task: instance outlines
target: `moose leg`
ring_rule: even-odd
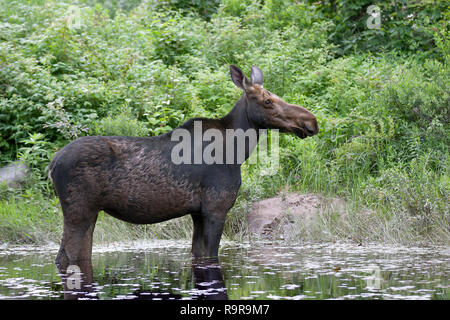
[[[204,238],[206,256],[211,257],[218,257],[218,252],[219,246],[225,222],[225,214],[221,215],[213,215],[205,217]]]
[[[214,257],[218,256],[219,245],[223,230],[225,219],[226,214],[204,214],[202,215],[192,215],[194,223],[194,230],[192,248],[192,253],[195,258]]]
[[[64,226],[63,235],[59,251],[55,263],[64,270],[68,265],[91,259],[93,233],[97,216],[95,214],[95,218],[87,221],[83,221],[76,223],[70,221],[64,220]]]
[[[191,217],[192,217],[194,230],[193,229],[192,248],[192,253],[195,258],[204,256],[204,251],[205,251],[203,239],[203,234],[204,228],[203,217],[199,214],[192,214]]]
[[[64,226],[63,235],[59,251],[55,262],[59,271],[62,275],[65,287],[69,284],[66,279],[72,277],[65,274],[70,271],[78,273],[82,273],[75,276],[80,277],[76,280],[83,284],[72,288],[65,288],[65,289],[74,289],[82,291],[86,291],[83,286],[93,282],[93,276],[91,260],[92,246],[92,239],[98,212],[92,211],[84,211],[83,214],[76,215],[77,212],[71,211],[69,216],[67,208],[64,212]]]
[[[227,213],[234,203],[236,199],[238,190],[234,185],[232,189],[224,189],[218,190],[213,187],[205,189],[202,195],[201,211],[197,215],[192,215],[194,223],[193,248],[192,252],[195,258],[206,258],[204,257],[214,258],[218,257],[218,251]]]

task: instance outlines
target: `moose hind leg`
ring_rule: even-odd
[[[64,215],[64,229],[59,251],[55,262],[60,272],[64,273],[69,265],[74,265],[80,268],[82,273],[90,280],[92,271],[91,261],[92,245],[92,239],[98,212],[86,209],[82,210],[81,209],[75,210],[63,209]]]

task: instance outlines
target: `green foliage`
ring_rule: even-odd
[[[33,168],[35,168],[39,171],[43,171],[42,168],[49,160],[50,155],[47,146],[48,142],[44,140],[45,136],[39,132],[35,134],[30,134],[29,138],[24,140],[23,142],[26,146],[22,147],[19,151],[19,158],[29,165]]]
[[[382,171],[378,177],[374,177],[368,180],[363,188],[363,194],[367,203],[375,204],[390,215],[397,214],[403,216],[412,227],[410,232],[427,236],[437,232],[448,223],[448,212],[450,212],[449,200],[450,194],[450,182],[448,177],[450,165],[447,158],[445,165],[448,170],[438,173],[430,169],[430,155],[423,155],[408,164],[405,169],[397,167],[390,168]],[[443,228],[447,233],[449,228]]]
[[[28,135],[30,137],[21,142],[25,145],[18,150],[18,158],[26,164],[31,169],[32,175],[28,182],[26,183],[34,185],[37,190],[41,189],[43,191],[49,192],[50,187],[46,176],[47,168],[53,154],[51,150],[50,143],[45,140],[45,135],[38,133]]]
[[[162,0],[155,1],[155,5],[160,5],[162,10],[166,10],[169,8],[174,10],[178,10],[181,12],[189,14],[193,12],[200,15],[203,19],[209,20],[216,11],[220,4],[221,0],[168,0],[170,1]]]
[[[439,57],[435,39],[438,29],[448,34],[448,25],[447,20],[449,9],[448,2],[439,0],[416,1],[398,0],[338,0],[324,1],[310,1],[323,16],[333,20],[336,27],[330,37],[339,47],[338,54],[344,54],[358,49],[369,50],[375,52],[382,50],[397,50],[415,52],[425,51],[427,58],[431,55]],[[371,29],[367,27],[367,21],[370,16],[367,10],[370,5],[376,5],[380,9],[381,19],[380,28]]]
[[[418,156],[420,152],[433,153],[436,160],[448,156],[448,147],[450,143],[450,138],[448,134],[450,129],[450,70],[448,66],[434,60],[426,62],[423,66],[414,63],[414,68],[405,69],[402,65],[394,72],[390,86],[385,88],[376,101],[385,108],[397,121],[397,133],[396,140],[397,158],[402,161],[410,160]]]
[[[139,136],[137,137],[147,136],[148,130],[144,123],[140,122],[126,113],[122,113],[118,115],[113,117],[109,116],[98,121],[94,124],[94,128],[93,132],[95,135],[108,136]]]
[[[45,197],[41,194],[35,193],[35,189],[28,189],[18,196],[11,196],[4,198],[0,198],[0,228],[1,232],[0,239],[1,242],[22,243],[47,243],[51,241],[56,242],[62,233],[62,223],[61,225],[62,216],[59,212],[55,212],[55,206],[58,204],[56,199]]]
[[[313,112],[318,119],[320,131],[316,137],[301,140],[289,135],[281,136],[280,172],[274,176],[258,176],[252,167],[244,167],[243,184],[236,209],[227,223],[227,235],[242,232],[240,210],[246,210],[252,201],[276,194],[285,189],[335,194],[352,198],[374,208],[381,202],[392,211],[407,216],[429,216],[425,203],[435,200],[436,211],[446,210],[444,194],[448,193],[450,93],[448,5],[443,1],[422,1],[418,2],[351,0],[320,1],[258,0],[164,1],[113,1],[81,0],[75,3],[67,1],[0,1],[0,164],[19,158],[32,166],[36,192],[49,192],[46,168],[54,152],[75,138],[86,135],[154,136],[164,133],[195,116],[220,117],[227,113],[242,94],[229,79],[229,64],[237,64],[247,73],[251,65],[258,65],[264,72],[265,86],[288,102],[302,105]],[[367,6],[377,4],[382,12],[381,30],[367,28]],[[418,219],[411,219],[411,228],[423,231]],[[377,196],[391,194],[392,206]],[[393,221],[400,216],[386,215]],[[418,188],[423,183],[429,192]]]

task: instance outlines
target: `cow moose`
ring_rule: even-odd
[[[55,262],[61,272],[71,265],[87,265],[91,264],[92,237],[98,214],[101,210],[118,219],[135,224],[153,224],[189,214],[193,221],[192,253],[194,257],[217,257],[226,215],[235,202],[241,183],[241,163],[184,163],[174,164],[171,158],[172,151],[178,142],[172,140],[172,134],[179,129],[193,133],[196,122],[200,122],[202,130],[215,129],[225,134],[226,130],[244,130],[277,129],[282,133],[293,133],[301,139],[318,134],[319,128],[315,116],[303,107],[287,103],[263,87],[263,72],[257,67],[252,65],[250,79],[236,66],[230,65],[231,80],[244,93],[228,114],[219,119],[197,118],[191,119],[172,131],[158,136],[149,137],[95,136],[81,137],[71,142],[55,154],[49,167],[49,176],[53,183],[63,211],[63,235]],[[244,159],[249,157],[254,146],[246,145]],[[193,141],[192,148],[205,147],[205,143]],[[223,157],[234,151],[224,148]],[[222,144],[228,145],[225,137]],[[236,147],[236,141],[230,145]]]

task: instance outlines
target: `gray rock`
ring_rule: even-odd
[[[23,181],[31,174],[31,170],[27,166],[26,164],[20,161],[16,161],[1,168],[0,169],[0,185],[5,184],[9,187],[20,187]]]
[[[317,194],[304,194],[290,193],[267,199],[254,203],[251,210],[247,216],[248,228],[252,234],[256,234],[270,236],[271,233],[275,231],[287,230],[292,227],[296,228],[295,223],[299,221],[306,227],[311,226],[320,213],[326,210],[330,210],[337,213],[342,218],[346,213],[346,204],[344,200],[337,198],[330,199]]]

